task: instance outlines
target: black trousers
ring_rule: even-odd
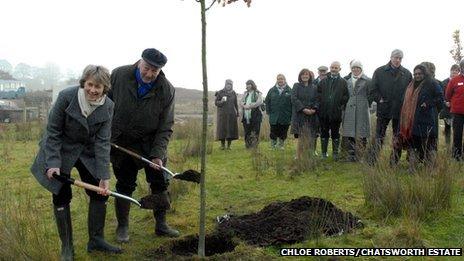
[[[270,131],[270,138],[271,140],[275,140],[278,138],[284,140],[288,137],[287,136],[288,129],[290,125],[283,125],[278,124],[274,125],[270,125],[271,130]]]
[[[399,119],[391,119],[380,117],[377,117],[376,134],[374,149],[374,155],[376,159],[378,155],[378,154],[381,149],[383,145],[386,132],[386,130],[390,121],[391,120],[392,120],[393,135],[393,143],[399,139]],[[395,163],[397,163],[401,157],[402,148],[400,147],[393,146],[391,158],[394,162]]]
[[[461,159],[462,157],[462,150],[463,146],[462,139],[463,132],[464,118],[464,114],[453,114],[453,157],[456,159]]]
[[[61,206],[66,205],[70,203],[72,198],[72,190],[70,184],[64,184],[61,189],[57,195],[53,194],[52,199],[53,197],[53,204],[56,206]],[[82,162],[79,159],[74,166],[78,171],[80,178],[83,182],[98,186],[100,181],[93,177]],[[108,196],[104,196],[100,195],[93,191],[85,189],[86,193],[90,198],[94,200],[106,202],[108,200]],[[71,175],[68,173],[61,173],[59,174],[68,177]]]
[[[113,171],[117,180],[116,187],[117,192],[126,195],[131,196],[135,190],[137,185],[137,176],[139,168],[136,163],[134,158],[127,156],[123,156],[119,164],[113,165]],[[167,180],[164,178],[163,171],[156,170],[146,165],[144,168],[146,179],[150,186],[152,193],[159,193],[167,190],[169,184]],[[166,165],[167,160],[163,160],[163,164]]]
[[[445,129],[444,127],[445,142],[447,145],[450,144],[451,136],[451,127],[452,127],[449,123],[448,125],[448,120],[445,119],[444,121]]]
[[[437,150],[436,142],[436,138],[429,137],[425,137],[413,136],[411,142],[410,147],[415,156],[422,162],[426,159],[430,162],[432,159],[432,153],[436,152]]]
[[[324,139],[328,139],[330,136],[332,139],[333,140],[338,139],[340,138],[340,134],[339,132],[341,121],[329,121],[324,119],[320,119],[321,131],[321,139],[326,138]]]
[[[245,144],[246,148],[256,147],[259,141],[259,137],[260,131],[261,122],[250,122],[249,124],[245,122],[243,122],[244,131],[245,137]]]

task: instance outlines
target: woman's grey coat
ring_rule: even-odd
[[[230,140],[234,140],[238,139],[238,117],[239,113],[238,108],[237,94],[233,91],[228,92],[224,90],[219,90],[221,91],[216,92],[215,104],[217,107],[217,118],[216,139],[219,140],[227,139]],[[221,100],[223,97],[227,97],[226,101]]]
[[[342,135],[344,137],[362,138],[366,138],[370,136],[370,123],[369,106],[372,101],[368,100],[368,95],[371,81],[372,80],[363,74],[356,82],[355,86],[353,86],[351,78],[347,80],[348,85],[349,97],[344,113]]]
[[[70,174],[71,170],[79,158],[94,178],[99,179],[109,179],[110,148],[111,126],[114,104],[107,96],[104,104],[96,108],[95,111],[86,118],[82,115],[77,96],[79,86],[68,88],[60,92],[55,104],[51,110],[49,117],[45,135],[39,144],[39,151],[31,168],[31,171],[40,184],[53,193],[58,194],[61,188],[62,184],[58,181],[54,179],[49,180],[45,174],[47,169],[52,168],[60,168],[60,172]]]

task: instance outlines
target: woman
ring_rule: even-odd
[[[292,131],[298,139],[297,151],[296,155],[297,159],[301,158],[303,152],[314,152],[315,148],[315,140],[316,140],[319,128],[319,121],[317,113],[319,106],[319,93],[317,92],[317,88],[313,83],[313,74],[307,69],[302,69],[298,76],[298,82],[293,85],[291,99],[293,108],[294,116],[292,119]]]
[[[240,104],[242,108],[242,121],[244,129],[245,135],[245,144],[246,148],[256,148],[259,142],[260,127],[262,119],[261,105],[263,104],[262,93],[256,89],[257,87],[253,80],[248,80],[246,83],[246,90],[241,99]]]
[[[80,80],[80,86],[71,87],[61,91],[50,113],[45,134],[39,145],[40,149],[31,168],[32,173],[42,186],[52,192],[55,217],[61,242],[61,260],[72,260],[74,255],[70,207],[72,193],[70,184],[63,184],[53,178],[53,174],[69,177],[74,166],[77,170],[82,181],[98,186],[106,191],[101,194],[87,190],[85,191],[90,198],[88,217],[88,226],[89,240],[87,246],[87,252],[100,251],[114,253],[120,253],[122,249],[111,245],[104,240],[104,228],[110,176],[109,168],[110,156],[110,144],[111,126],[114,104],[106,95],[110,87],[110,75],[108,70],[102,66],[88,65],[84,70]]]
[[[238,128],[237,117],[239,116],[237,99],[237,95],[233,89],[233,83],[231,79],[227,79],[225,83],[225,87],[221,90],[215,93],[215,104],[217,107],[217,127],[216,131],[217,139],[221,141],[221,148],[222,150],[226,149],[225,144],[226,139],[227,141],[227,149],[230,150],[231,142],[238,139]]]
[[[410,168],[414,170],[416,158],[423,162],[426,158],[428,163],[433,163],[433,156],[437,149],[434,143],[438,136],[438,126],[437,122],[438,114],[438,108],[443,104],[443,95],[440,87],[436,85],[424,65],[418,65],[414,68],[413,79],[406,89],[404,100],[401,111],[400,122],[400,137],[401,145],[409,150]]]
[[[368,90],[371,80],[363,72],[363,67],[360,61],[354,60],[350,63],[351,71],[350,77],[347,80],[347,85],[349,93],[349,99],[346,105],[343,121],[342,135],[347,154],[347,160],[354,162],[359,159],[359,152],[357,148],[364,150],[370,135],[370,128],[369,105],[373,102],[368,99]]]
[[[291,101],[291,88],[287,85],[285,77],[283,74],[278,74],[276,84],[269,90],[265,99],[266,111],[269,116],[270,130],[271,147],[283,149],[285,139],[287,138],[287,134],[291,121],[292,108]]]

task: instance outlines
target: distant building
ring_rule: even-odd
[[[0,122],[6,122],[4,123],[15,122],[19,122],[22,120],[23,116],[23,111],[15,102],[7,100],[0,100]]]
[[[24,95],[25,94],[25,90],[24,83],[18,80],[14,79],[0,79],[0,99],[16,99]]]
[[[37,120],[39,117],[39,107],[25,107],[25,104],[23,100],[10,100],[0,99],[0,123],[8,123],[28,121]]]
[[[12,80],[8,80],[0,79],[0,91],[17,91],[20,87],[24,87],[24,85],[21,81],[13,79]]]

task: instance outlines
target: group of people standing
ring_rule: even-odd
[[[333,158],[338,159],[342,157],[338,151],[342,148],[343,159],[354,162],[364,158],[369,164],[374,164],[383,145],[388,125],[392,122],[392,152],[390,158],[391,164],[397,164],[403,151],[407,149],[409,162],[422,161],[433,162],[433,157],[437,150],[439,118],[444,119],[446,144],[450,142],[451,125],[453,128],[453,146],[452,155],[457,160],[462,159],[462,131],[464,120],[464,78],[463,74],[464,60],[458,65],[452,65],[450,72],[450,77],[442,82],[435,79],[435,67],[433,63],[424,62],[414,67],[413,73],[402,66],[403,52],[396,48],[391,54],[389,62],[375,70],[372,79],[364,74],[362,62],[355,60],[350,62],[351,73],[344,77],[340,76],[341,64],[336,61],[330,65],[330,69],[324,66],[318,67],[318,77],[314,80],[314,73],[306,68],[300,71],[297,82],[290,88],[283,73],[276,76],[276,83],[268,92],[264,100],[262,93],[257,90],[256,85],[252,80],[246,82],[246,91],[239,101],[232,87],[232,80],[227,80],[225,89],[216,93],[215,103],[218,107],[217,138],[222,141],[222,149],[229,148],[232,140],[238,139],[238,131],[237,116],[243,124],[245,132],[245,142],[247,149],[258,145],[260,125],[265,111],[269,117],[271,148],[283,148],[290,125],[292,133],[298,140],[296,157],[301,159],[303,151],[308,151],[314,155],[318,137],[320,137],[322,158],[328,158],[328,143],[331,139]],[[368,140],[371,134],[370,109],[373,102],[377,103],[375,132],[372,144],[368,148]]]
[[[161,168],[167,164],[167,149],[174,122],[174,103],[175,89],[167,79],[162,70],[167,61],[166,57],[155,48],[143,50],[142,57],[135,64],[118,67],[111,73],[102,66],[89,65],[85,68],[78,85],[62,90],[50,112],[45,134],[40,143],[39,151],[31,168],[32,173],[39,183],[52,193],[53,209],[61,243],[61,260],[70,260],[74,258],[73,238],[70,205],[72,197],[71,185],[61,183],[55,175],[70,177],[72,168],[76,168],[83,181],[99,187],[99,193],[89,190],[85,191],[90,198],[88,210],[88,252],[99,251],[111,253],[121,253],[121,248],[110,244],[104,239],[104,228],[106,215],[106,204],[109,194],[110,160],[117,180],[116,192],[129,196],[135,191],[138,171],[143,168],[152,193],[158,201],[153,212],[155,223],[154,230],[157,235],[173,237],[179,236],[179,232],[166,223],[166,212],[169,207],[168,182]],[[403,51],[394,50],[388,63],[375,71],[372,80],[364,74],[361,62],[355,60],[350,63],[351,73],[345,77],[340,76],[340,62],[332,62],[329,73],[327,67],[319,66],[317,79],[309,69],[301,69],[297,82],[290,89],[283,74],[277,75],[276,84],[270,89],[265,98],[252,80],[246,81],[246,91],[239,101],[231,80],[226,80],[224,89],[216,93],[215,104],[218,108],[217,137],[221,142],[221,149],[229,149],[233,140],[238,139],[238,117],[243,124],[247,149],[258,146],[260,128],[264,110],[269,116],[271,147],[283,148],[289,127],[298,140],[297,157],[302,157],[306,147],[310,153],[314,153],[317,136],[321,137],[322,157],[327,157],[329,138],[332,142],[333,157],[337,160],[340,142],[340,126],[344,126],[341,134],[350,161],[359,160],[359,148],[365,148],[370,134],[369,107],[374,100],[377,104],[377,121],[374,141],[369,162],[374,162],[383,143],[388,123],[392,122],[394,140],[391,161],[396,164],[405,148],[411,153],[409,159],[431,159],[437,148],[438,126],[438,114],[445,103],[445,109],[441,115],[447,125],[453,126],[453,157],[459,161],[462,157],[462,134],[464,122],[464,60],[451,68],[451,77],[442,84],[434,78],[435,69],[432,63],[423,63],[416,66],[412,74],[401,65]],[[129,242],[129,219],[130,205],[128,201],[116,199],[115,210],[117,221],[116,238],[118,242]],[[111,142],[131,150],[152,161],[148,166],[121,151],[111,149]],[[444,131],[449,135],[449,126]]]

